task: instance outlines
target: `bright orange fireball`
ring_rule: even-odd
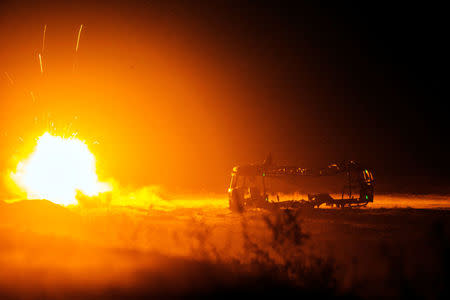
[[[76,196],[77,190],[88,196],[95,196],[102,192],[110,190],[109,184],[99,182],[96,172],[95,158],[88,148],[85,142],[73,137],[68,138],[64,138],[46,133],[38,138],[37,144],[33,152],[29,158],[19,163],[17,167],[16,173],[11,174],[16,184],[25,190],[28,199],[46,199],[58,204],[66,205],[77,204]]]

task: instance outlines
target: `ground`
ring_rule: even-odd
[[[447,297],[450,274],[450,214],[448,197],[439,196],[397,196],[382,196],[371,206],[364,209],[306,209],[277,211],[253,210],[241,214],[231,213],[226,207],[226,197],[203,199],[205,205],[173,205],[168,209],[146,209],[131,207],[63,207],[44,200],[23,201],[0,205],[0,298],[76,299],[103,298],[172,298],[210,296],[223,298],[236,295],[290,295],[368,298],[383,296],[438,299]]]

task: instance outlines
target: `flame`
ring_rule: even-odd
[[[99,182],[96,172],[95,162],[95,158],[88,148],[87,144],[75,137],[65,138],[51,135],[47,132],[38,138],[36,147],[30,157],[24,161],[18,163],[16,173],[11,173],[13,181],[26,192],[28,199],[46,199],[58,204],[64,205],[77,204],[76,196],[78,191],[88,196],[96,196],[100,193],[110,190],[109,184]]]

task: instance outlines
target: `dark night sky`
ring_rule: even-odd
[[[262,56],[279,55],[280,61],[276,63],[280,73],[281,87],[289,91],[287,99],[277,99],[281,105],[288,103],[288,108],[301,110],[305,104],[296,91],[305,81],[313,86],[316,96],[313,101],[306,101],[311,113],[310,118],[315,121],[315,135],[312,139],[312,147],[327,148],[325,156],[351,158],[350,155],[373,166],[377,173],[383,175],[411,175],[449,178],[444,169],[449,166],[445,142],[447,120],[443,94],[444,83],[443,68],[445,29],[442,8],[418,5],[385,4],[361,5],[339,3],[334,5],[296,6],[288,4],[276,6],[256,7],[249,5],[230,9],[230,15],[252,16],[250,20],[233,27],[236,33],[244,26],[243,35]],[[287,135],[296,141],[296,128],[301,122],[294,120],[288,123],[294,129]],[[299,56],[308,56],[308,72],[303,69],[304,62]],[[229,16],[225,13],[219,27],[223,26]]]
[[[202,62],[211,60],[227,67],[226,76],[242,94],[241,99],[212,99],[202,103],[217,122],[208,132],[217,131],[215,139],[228,145],[228,149],[211,157],[222,159],[212,171],[219,176],[208,175],[213,190],[222,188],[223,174],[227,174],[234,163],[256,162],[270,151],[281,162],[304,164],[319,164],[344,159],[356,159],[373,168],[383,188],[390,192],[401,186],[403,191],[432,191],[430,182],[437,181],[440,187],[445,186],[450,178],[446,170],[450,165],[447,155],[447,111],[444,105],[444,66],[446,34],[444,8],[432,5],[377,3],[363,5],[359,3],[311,4],[281,1],[206,1],[189,3],[168,1],[131,1],[122,3],[112,1],[85,6],[86,11],[97,11],[100,17],[108,18],[108,13],[120,14],[123,22],[135,22],[145,30],[151,20],[168,20],[187,30],[180,40],[196,52]],[[201,162],[202,153],[200,149],[197,155],[190,155],[187,159],[198,160],[199,174],[211,168],[212,161]],[[60,11],[80,10],[78,15],[83,16],[83,4],[78,1],[55,8]],[[38,15],[54,5],[32,4],[30,10],[36,10]],[[418,187],[416,179],[407,184],[412,177],[420,178],[426,188]],[[5,4],[2,9],[4,16],[11,7]],[[177,173],[175,165],[167,167]],[[177,39],[176,29],[174,35],[170,38]],[[204,186],[194,182],[192,186]],[[188,168],[192,165],[178,166]]]

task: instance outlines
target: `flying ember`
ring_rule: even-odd
[[[26,193],[28,199],[46,199],[58,204],[66,205],[77,204],[76,195],[78,190],[88,196],[95,196],[110,189],[108,184],[100,182],[96,173],[95,158],[88,148],[85,142],[73,137],[65,138],[46,133],[37,139],[37,144],[33,152],[28,159],[19,162],[16,172],[11,175],[13,179]]]

